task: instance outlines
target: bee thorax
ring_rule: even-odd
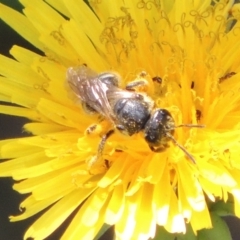
[[[116,103],[114,107],[114,112],[118,120],[119,124],[118,130],[119,130],[124,133],[130,135],[130,136],[140,131],[144,128],[145,124],[149,118],[150,117],[150,113],[147,105],[143,102],[137,99],[119,99]]]

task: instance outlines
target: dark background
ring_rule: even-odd
[[[41,214],[39,214],[23,221],[10,223],[8,219],[9,215],[16,215],[20,214],[19,207],[20,202],[24,200],[26,196],[18,194],[17,192],[12,189],[13,181],[11,178],[0,178],[0,240],[22,240],[25,232],[28,228]],[[41,54],[41,52],[25,40],[15,32],[0,19],[0,53],[5,55],[11,57],[9,53],[10,48],[14,45],[19,45],[36,52]],[[24,136],[27,134],[22,131],[22,126],[29,121],[23,118],[18,117],[14,117],[0,114],[0,139],[13,138]],[[65,230],[74,214],[74,212],[62,227],[60,228],[50,236],[46,240],[58,240]],[[20,3],[16,0],[0,0],[0,3],[11,6],[11,7],[21,11],[22,7]],[[102,238],[102,240],[112,239],[112,231],[108,231]],[[0,85],[1,88],[1,82]]]
[[[23,221],[12,223],[9,222],[8,217],[10,215],[15,215],[19,214],[19,204],[25,197],[12,190],[13,180],[10,178],[0,178],[0,240],[19,240],[23,239],[24,233],[29,226],[38,218],[40,214]],[[9,49],[15,44],[19,45],[32,50],[36,52],[41,53],[40,52],[11,29],[2,21],[0,20],[0,53],[10,57],[9,53]],[[22,130],[23,124],[27,122],[27,119],[16,117],[12,117],[0,114],[0,139],[13,138],[22,136],[26,135]],[[228,217],[226,220],[228,224],[234,240],[240,239],[240,220],[236,218],[232,217]],[[70,220],[72,216],[71,215],[65,224],[49,237],[46,239],[51,240],[55,240],[60,239],[61,234],[63,233]],[[0,0],[0,2],[10,6],[16,9],[21,10],[21,6],[17,0]],[[102,240],[112,239],[112,233],[110,230],[107,235],[103,236]]]

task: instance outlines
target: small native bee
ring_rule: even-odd
[[[104,72],[99,75],[86,66],[84,65],[77,67],[72,67],[67,70],[67,82],[71,89],[80,100],[85,107],[91,111],[94,111],[100,114],[111,122],[114,127],[123,133],[130,136],[139,132],[144,131],[144,137],[149,146],[152,151],[158,152],[163,150],[167,147],[168,143],[171,139],[195,164],[195,161],[191,154],[189,154],[185,148],[178,143],[173,136],[175,128],[180,127],[204,127],[201,125],[195,125],[189,124],[176,126],[170,112],[165,109],[154,109],[154,101],[145,94],[136,92],[131,89],[133,85],[131,83],[126,86],[126,89],[120,89],[119,84],[121,78],[116,72]],[[107,138],[115,131],[112,129],[103,136],[99,145],[98,156],[100,156],[103,150]]]

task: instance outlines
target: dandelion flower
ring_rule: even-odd
[[[157,226],[162,226],[169,233],[185,233],[189,226],[196,235],[200,229],[212,228],[214,220],[210,213],[210,204],[220,200],[226,202],[231,195],[234,200],[234,214],[240,218],[240,91],[239,75],[240,5],[231,0],[209,1],[190,1],[176,0],[148,1],[142,0],[122,1],[92,0],[87,4],[81,0],[45,0],[19,0],[24,7],[22,14],[0,4],[0,17],[28,41],[45,54],[40,55],[18,46],[13,46],[10,52],[14,60],[0,54],[0,100],[17,106],[0,105],[0,113],[28,118],[32,121],[24,125],[24,130],[32,134],[28,137],[4,140],[0,142],[1,159],[11,159],[0,164],[0,177],[10,176],[15,180],[14,189],[22,194],[29,193],[28,197],[21,203],[22,213],[18,216],[11,216],[11,222],[25,219],[48,208],[27,230],[24,238],[44,239],[60,226],[75,209],[76,214],[61,239],[93,239],[104,224],[115,225],[115,232],[117,239],[136,239],[143,240],[155,237]],[[107,140],[101,158],[97,163],[89,164],[97,154],[102,135],[110,126],[108,119],[99,119],[99,115],[87,114],[77,100],[72,99],[66,87],[66,74],[68,67],[86,65],[98,73],[113,71],[122,76],[121,89],[134,80],[144,80],[147,84],[145,89],[139,89],[154,100],[156,108],[163,108],[170,112],[177,126],[183,124],[203,124],[204,128],[190,128],[180,127],[175,129],[174,138],[195,160],[195,165],[189,158],[172,140],[161,152],[151,151],[141,132],[128,137],[116,130]],[[98,127],[90,135],[85,131],[94,124]]]

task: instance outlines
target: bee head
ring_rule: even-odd
[[[173,135],[174,133],[175,128],[182,127],[196,127],[201,128],[205,126],[203,125],[185,124],[183,124],[176,126],[173,118],[170,113],[170,112],[165,109],[156,109],[152,114],[148,121],[147,122],[144,129],[144,135],[145,139],[149,146],[152,151],[157,152],[163,151],[167,146],[168,148],[168,143],[170,140],[183,151],[190,160],[195,164],[196,162],[193,156],[181,145],[177,142]]]
[[[167,145],[168,141],[172,139],[169,136],[169,134],[172,135],[174,134],[175,124],[173,118],[170,113],[170,112],[165,109],[156,109],[151,116],[147,122],[144,129],[144,136],[146,141],[149,145],[151,149],[155,147],[163,146]]]

